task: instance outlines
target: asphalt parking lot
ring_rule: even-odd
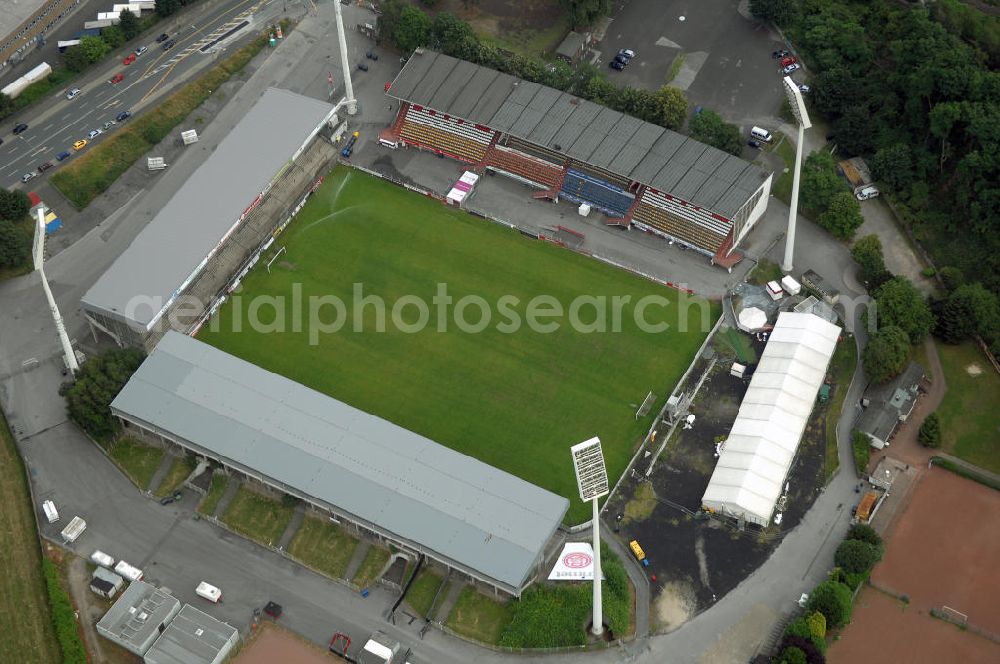
[[[783,44],[778,35],[748,15],[743,15],[729,0],[633,0],[623,6],[616,4],[612,11],[613,21],[601,46],[603,54],[601,66],[608,69],[608,63],[622,47],[636,50],[636,57],[623,72],[607,69],[611,80],[635,87],[656,89],[667,83],[674,59],[682,55],[683,61],[671,85],[686,90],[690,102],[689,111],[699,106],[716,111],[726,120],[748,129],[754,124],[776,126],[781,102],[781,78],[777,64],[769,55]]]

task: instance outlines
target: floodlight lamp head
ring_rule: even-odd
[[[797,83],[789,76],[783,77],[784,90],[787,98],[793,115],[798,123],[803,129],[807,129],[811,127],[811,122],[800,90]]]
[[[594,437],[571,447],[571,452],[581,500],[585,502],[593,500],[609,493],[609,487],[606,469],[599,437]]]

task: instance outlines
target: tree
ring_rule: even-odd
[[[436,47],[447,55],[462,59],[473,59],[478,51],[479,40],[468,23],[456,17],[449,12],[441,12],[435,17],[431,30],[431,38]]]
[[[750,10],[753,16],[762,19],[771,21],[781,27],[786,27],[792,24],[797,17],[799,12],[798,3],[793,0],[750,0]]]
[[[897,276],[884,283],[874,293],[878,326],[898,326],[905,331],[911,343],[916,343],[922,340],[930,330],[934,322],[934,317],[926,300],[908,278]]]
[[[683,91],[677,88],[669,86],[663,86],[656,92],[656,99],[658,106],[658,115],[656,123],[668,129],[678,130],[683,126],[687,115],[688,101]]]
[[[892,189],[898,192],[902,192],[912,184],[914,177],[913,155],[910,146],[904,143],[897,143],[878,149],[872,160],[871,167],[875,179],[887,185]]]
[[[110,50],[116,49],[124,44],[126,40],[123,30],[117,25],[113,25],[101,29],[101,39],[106,42]]]
[[[126,40],[131,40],[140,34],[142,30],[141,24],[138,16],[126,8],[119,15],[120,21],[118,25],[124,35]]]
[[[704,109],[694,115],[690,122],[690,130],[692,138],[737,156],[742,152],[743,141],[738,127],[724,122],[722,118],[714,111]]]
[[[29,257],[31,246],[31,237],[19,230],[10,220],[0,220],[0,267],[18,267],[24,264]]]
[[[854,244],[851,250],[852,257],[859,266],[861,271],[861,277],[869,291],[877,288],[891,277],[885,267],[882,245],[878,235],[872,234],[858,239]]]
[[[960,343],[976,334],[989,343],[997,338],[1000,327],[1000,304],[995,294],[985,289],[979,282],[959,286],[953,291],[941,306],[934,333],[948,343]]]
[[[870,339],[862,354],[862,365],[870,380],[875,383],[884,383],[896,376],[904,369],[908,361],[910,340],[904,330],[896,326],[888,326],[879,329]]]
[[[81,45],[75,45],[66,49],[63,55],[63,61],[67,69],[74,72],[83,72],[91,63],[86,53]]]
[[[818,585],[810,595],[807,606],[809,611],[818,611],[825,616],[827,628],[836,628],[845,625],[850,618],[852,607],[851,590],[843,584],[832,580],[828,580]]]
[[[12,98],[0,91],[0,118],[6,117],[14,112],[14,103]]]
[[[377,19],[376,26],[377,31],[380,40],[394,41],[394,30],[399,21],[401,13],[405,6],[401,0],[384,0],[379,5],[380,12]],[[484,64],[480,59],[480,64]]]
[[[807,664],[807,660],[804,651],[797,647],[791,646],[781,651],[778,662],[781,664]]]
[[[817,611],[806,616],[806,621],[809,627],[810,634],[814,641],[817,639],[824,640],[826,633],[826,620],[824,615]]]
[[[965,277],[961,270],[955,267],[950,266],[946,266],[939,269],[938,273],[943,283],[945,288],[949,293],[955,290],[960,286],[965,283]]]
[[[182,4],[179,0],[155,0],[154,10],[162,17],[165,17],[175,13],[181,8]]]
[[[941,441],[941,430],[939,417],[935,411],[927,416],[919,428],[918,437],[919,442],[926,447],[935,448],[940,447]]]
[[[836,172],[833,157],[826,149],[811,153],[806,159],[802,166],[800,192],[800,205],[815,217],[823,213],[828,207],[833,197],[846,189]]]
[[[835,564],[848,573],[866,573],[881,559],[882,553],[880,548],[863,541],[849,539],[843,541],[838,547],[835,554]]]
[[[598,18],[609,13],[610,8],[610,4],[609,0],[559,0],[559,4],[567,14],[572,29],[589,26]]]
[[[827,208],[819,217],[818,223],[836,237],[847,240],[853,237],[854,233],[863,222],[859,202],[851,192],[842,191],[832,197]]]
[[[111,48],[107,42],[100,37],[83,37],[79,46],[86,56],[87,60],[90,64],[96,63],[100,60],[109,52]]]
[[[878,533],[870,525],[861,523],[856,523],[849,528],[846,539],[866,542],[875,546],[881,547],[883,543],[882,539]]]
[[[114,348],[87,360],[81,367],[75,378],[75,382],[64,384],[59,393],[66,398],[69,416],[78,425],[92,436],[100,438],[109,436],[114,433],[116,425],[110,410],[110,404],[142,362],[144,358],[142,352],[136,349],[122,349]]]
[[[30,200],[28,196],[24,191],[0,189],[0,219],[5,220],[15,221],[19,220],[29,213],[31,205]]]
[[[407,56],[416,48],[427,45],[432,25],[431,19],[421,9],[411,6],[405,6],[400,14],[399,19],[393,30],[393,40],[398,48]]]

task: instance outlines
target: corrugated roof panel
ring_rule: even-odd
[[[115,399],[111,407],[115,413],[145,423],[314,498],[376,526],[435,555],[515,590],[524,585],[536,560],[568,509],[568,500],[483,463],[179,333],[170,330]]]
[[[483,96],[495,83],[499,73],[489,69],[472,65],[474,72],[462,93],[454,101],[448,112],[458,117],[472,121],[482,123],[481,121],[472,117]]]
[[[554,145],[560,145],[560,150],[566,150],[568,146],[575,142],[588,128],[593,119],[600,113],[602,107],[589,101],[577,98],[571,98],[569,103],[573,106],[574,110],[567,118],[564,125],[554,136],[551,144],[546,146],[555,149]]]
[[[413,55],[409,58],[402,69],[393,82],[388,94],[400,100],[413,101],[415,93],[426,75],[435,65],[439,54],[431,51],[425,51],[421,54],[415,51]]]
[[[624,148],[611,162],[609,170],[616,173],[630,173],[634,176],[633,172],[646,154],[650,151],[650,147],[654,144],[665,131],[662,127],[648,123],[641,123],[637,130],[629,140]]]
[[[695,170],[687,169],[680,181],[675,184],[671,190],[672,195],[688,202],[694,202],[693,199],[697,192],[709,177],[707,174],[699,172]]]
[[[444,96],[453,98],[463,82],[451,81],[452,74],[460,61],[447,55],[438,54],[433,66],[426,73],[412,96],[415,103],[435,108],[430,102],[439,92],[439,88],[444,87]],[[437,110],[445,111],[444,107]]]
[[[583,132],[570,147],[564,146],[568,155],[582,161],[590,161],[601,142],[605,139],[609,130],[617,121],[620,113],[604,107],[599,106],[600,110]]]
[[[569,95],[561,94],[555,101],[544,118],[538,124],[525,139],[542,146],[550,147],[558,131],[563,127],[570,116],[575,112],[577,105],[573,102],[574,98]]]
[[[611,163],[620,152],[628,146],[620,140],[612,136],[606,136],[591,156],[589,162],[594,165],[601,168],[608,169]]]
[[[475,80],[475,75],[481,69],[474,64],[463,60],[458,60],[453,70],[439,88],[427,105],[435,109],[449,109],[449,113],[463,117],[456,109],[460,106],[472,107],[470,103],[459,104],[470,98],[474,99],[478,98],[476,87],[472,84]]]

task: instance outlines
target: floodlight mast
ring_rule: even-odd
[[[349,115],[355,115],[357,111],[357,106],[351,79],[351,70],[348,61],[348,56],[347,47],[342,15],[341,4],[338,0],[334,2],[336,25],[342,66],[345,85],[345,91],[347,111]]]
[[[603,613],[601,587],[602,575],[600,547],[599,498],[609,493],[609,489],[606,468],[599,438],[595,437],[571,447],[576,477],[581,500],[592,502],[593,518],[593,548],[594,556],[592,633],[596,636],[603,634]]]
[[[37,222],[33,245],[33,260],[35,270],[39,272],[43,288],[63,351],[64,359],[67,369],[74,375],[80,369],[73,348],[65,328],[64,323],[44,272],[45,211],[40,205],[37,210]]]
[[[789,102],[792,113],[796,120],[798,129],[796,145],[796,152],[788,225],[782,269],[786,274],[793,270],[793,258],[797,213],[801,166],[804,138],[804,130],[812,126],[800,91],[797,84],[789,76],[785,76],[783,80],[786,96]]]

